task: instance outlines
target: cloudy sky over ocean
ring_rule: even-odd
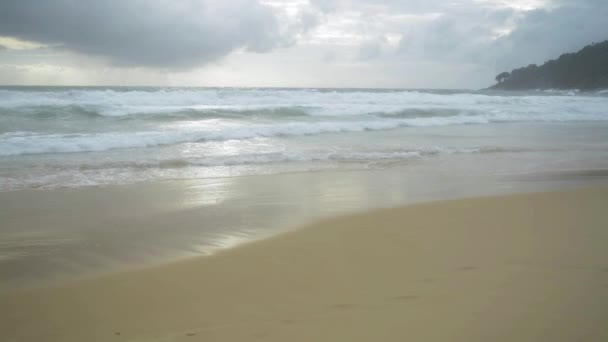
[[[496,73],[532,63],[539,63],[608,37],[608,0],[363,0],[110,0],[88,1],[60,0],[5,0],[0,2],[0,84],[214,86],[327,87],[479,88],[490,85]]]

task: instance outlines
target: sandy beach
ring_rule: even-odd
[[[608,229],[608,188],[435,202],[323,220],[295,231],[220,252],[214,255],[145,269],[92,278],[44,288],[9,291],[0,295],[0,330],[4,341],[425,341],[608,341]]]
[[[607,34],[608,0],[418,1],[293,0],[83,1],[1,0],[0,5],[0,342],[608,342],[608,38]]]

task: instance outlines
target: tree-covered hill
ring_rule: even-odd
[[[548,61],[540,66],[534,64],[508,72],[504,72],[496,76],[497,83],[489,89],[512,90],[539,89],[569,89],[592,90],[608,88],[608,41],[589,45],[575,53],[567,53],[562,55],[557,59]]]

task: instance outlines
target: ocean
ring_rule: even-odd
[[[380,168],[450,155],[484,154],[510,156],[516,164],[510,171],[533,172],[549,169],[581,169],[605,167],[608,154],[608,92],[584,93],[564,91],[506,93],[485,91],[337,89],[154,88],[88,87],[2,87],[0,91],[0,191],[98,186],[161,180],[217,178],[295,172],[313,172],[327,170]]]

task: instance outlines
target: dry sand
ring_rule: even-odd
[[[423,204],[322,221],[294,232],[229,250],[214,255],[147,269],[84,280],[49,288],[15,291],[0,295],[0,341],[414,341],[608,341],[608,188],[551,193],[450,201]]]

